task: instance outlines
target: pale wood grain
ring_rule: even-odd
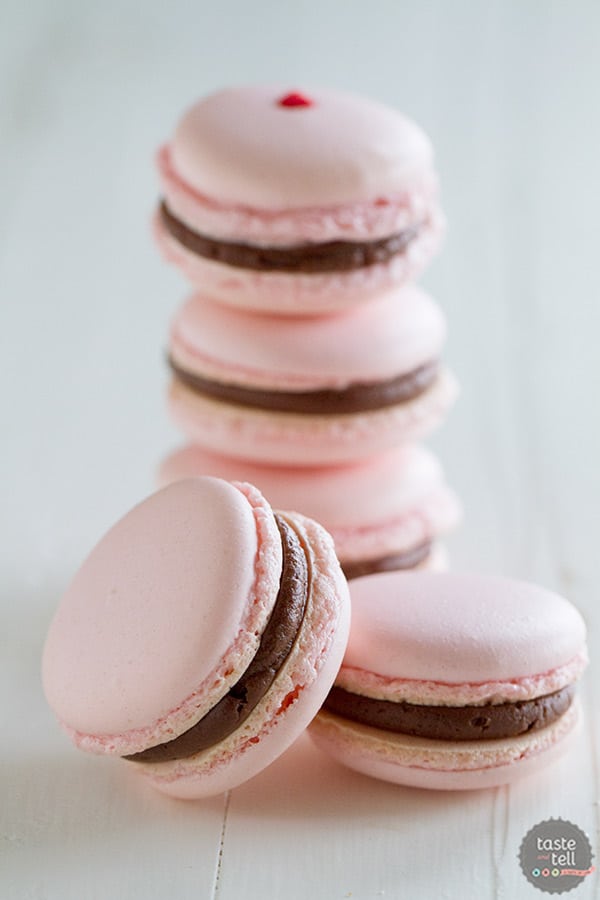
[[[117,761],[88,757],[71,748],[43,701],[38,671],[43,637],[47,626],[46,617],[31,615],[38,597],[13,593],[12,600],[23,602],[27,617],[3,609],[0,619],[2,673],[0,684],[2,747],[0,762],[0,894],[3,898],[60,898],[66,900],[107,897],[163,899],[168,888],[176,897],[211,896],[219,857],[221,829],[225,800],[223,796],[198,804],[177,803],[158,794]]]
[[[162,798],[129,777],[123,766],[72,752],[43,704],[38,675],[41,642],[51,611],[76,565],[109,523],[152,488],[155,464],[176,440],[163,411],[163,348],[170,315],[186,288],[159,260],[148,235],[148,218],[157,190],[151,155],[183,106],[198,94],[231,82],[276,80],[346,86],[390,100],[420,120],[436,142],[450,227],[444,252],[424,280],[447,311],[450,330],[448,357],[464,383],[462,399],[435,444],[465,502],[468,520],[451,545],[457,566],[531,577],[572,597],[589,621],[591,652],[598,654],[600,427],[597,410],[600,320],[597,211],[600,206],[599,6],[591,2],[474,2],[403,4],[324,1],[294,7],[274,2],[203,4],[78,3],[73,0],[7,2],[0,12],[0,227],[2,474],[0,644],[0,896],[8,898],[237,898],[507,898],[533,897],[515,859],[521,838],[537,820],[559,814],[586,828],[599,853],[599,666],[585,679],[586,723],[580,743],[562,763],[512,788],[449,796],[387,786],[336,767],[304,738],[263,775],[226,796],[191,806]],[[600,886],[597,876],[572,896],[594,897]]]
[[[245,877],[257,896],[284,896],[294,900],[306,897],[357,898],[398,897],[421,890],[431,897],[453,897],[459,884],[477,885],[480,897],[491,896],[490,848],[490,812],[494,791],[466,794],[423,791],[381,783],[339,767],[312,746],[307,737],[302,739],[267,771],[232,793],[222,880],[222,896],[232,897]],[[256,830],[259,840],[248,840],[249,831]]]

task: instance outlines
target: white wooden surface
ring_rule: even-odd
[[[57,900],[112,898],[327,898],[512,898],[542,896],[526,883],[515,860],[520,840],[533,824],[552,815],[568,818],[587,830],[598,853],[599,664],[586,677],[587,726],[576,751],[561,764],[513,788],[449,795],[391,787],[344,771],[303,740],[256,780],[208,803],[186,804],[163,799],[131,778],[121,765],[72,751],[45,706],[39,684],[39,652],[52,610],[75,567],[110,522],[152,489],[155,465],[178,440],[164,416],[164,341],[168,319],[185,292],[180,279],[160,262],[149,238],[148,219],[157,191],[151,156],[183,107],[200,93],[236,81],[279,80],[291,87],[320,82],[356,89],[395,103],[421,121],[436,142],[450,229],[444,252],[424,279],[448,312],[451,336],[447,355],[463,381],[463,397],[435,444],[467,506],[467,523],[451,544],[455,567],[511,573],[565,591],[589,621],[591,651],[600,651],[598,606],[600,466],[599,382],[600,286],[598,210],[600,203],[600,6],[593,1],[414,2],[343,0],[287,4],[273,0],[210,3],[54,0],[4,0],[0,6],[0,359],[2,504],[0,542],[0,897]],[[570,896],[597,897],[599,878],[592,876]]]

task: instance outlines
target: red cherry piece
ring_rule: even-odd
[[[280,98],[277,102],[279,106],[291,108],[294,107],[309,107],[314,105],[314,101],[309,97],[299,92],[291,92]]]

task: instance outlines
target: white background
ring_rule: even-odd
[[[156,463],[179,439],[165,418],[163,350],[169,318],[186,293],[181,279],[158,259],[147,226],[157,191],[152,155],[184,107],[202,93],[235,82],[274,81],[291,88],[323,84],[358,90],[399,106],[426,127],[436,146],[450,231],[443,252],[424,280],[448,314],[450,332],[447,358],[462,379],[463,397],[434,443],[466,505],[467,519],[451,545],[454,567],[501,572],[539,581],[568,595],[586,615],[593,649],[600,650],[598,609],[600,468],[599,384],[600,284],[598,209],[600,205],[600,4],[535,0],[412,3],[375,0],[156,2],[61,0],[4,0],[0,5],[0,385],[1,432],[0,765],[0,897],[11,898],[216,898],[511,898],[542,896],[521,875],[515,856],[525,831],[543,818],[562,815],[586,829],[598,853],[598,664],[586,676],[587,727],[577,748],[564,762],[514,787],[469,794],[441,794],[393,787],[344,771],[303,740],[270,769],[226,798],[188,805],[154,795],[115,762],[86,757],[70,747],[44,704],[39,683],[39,660],[44,633],[61,592],[81,559],[112,521],[152,489]],[[597,897],[598,879],[593,875],[569,897]]]

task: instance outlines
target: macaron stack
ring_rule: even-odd
[[[440,537],[456,523],[461,510],[436,458],[418,442],[443,419],[456,394],[454,378],[439,362],[446,334],[439,306],[412,282],[438,247],[441,225],[430,144],[417,126],[385,107],[341,93],[288,94],[269,88],[245,88],[215,94],[189,110],[159,157],[164,194],[154,223],[160,247],[191,279],[195,291],[176,314],[170,337],[171,413],[192,443],[165,459],[159,475],[164,487],[118,521],[92,550],[68,588],[49,629],[41,668],[47,701],[77,747],[91,752],[119,757],[161,791],[181,798],[201,798],[236,787],[271,764],[308,725],[315,743],[349,768],[394,783],[440,789],[471,789],[506,784],[560,757],[575,739],[581,719],[575,686],[587,663],[585,623],[570,602],[540,588],[506,579],[413,570],[444,567]]]
[[[372,101],[337,91],[288,92],[274,87],[244,87],[222,91],[200,101],[187,112],[157,157],[163,194],[154,220],[155,235],[165,258],[179,267],[194,289],[173,319],[168,354],[173,376],[169,396],[170,415],[191,443],[164,462],[160,475],[162,484],[191,475],[209,475],[254,483],[282,509],[294,509],[315,518],[331,531],[344,570],[349,577],[381,570],[439,566],[444,557],[438,539],[456,524],[461,511],[436,458],[416,443],[442,422],[457,393],[456,380],[440,361],[447,329],[441,308],[413,282],[437,250],[443,228],[431,144],[419,128],[397,112]]]

